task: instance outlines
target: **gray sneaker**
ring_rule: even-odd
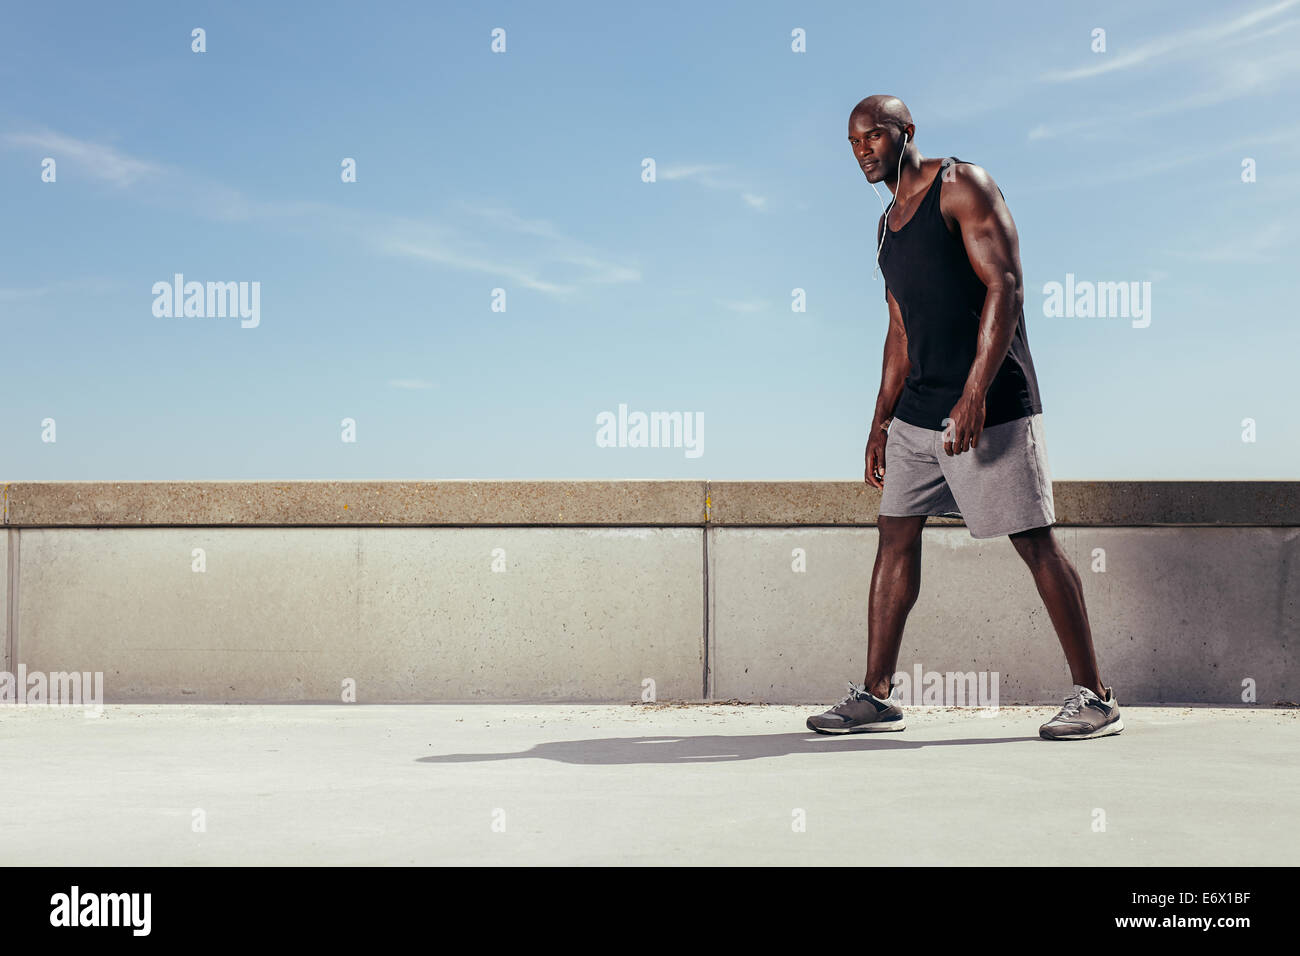
[[[1121,733],[1124,728],[1117,702],[1111,687],[1105,687],[1106,696],[1104,700],[1089,689],[1080,685],[1074,685],[1074,694],[1065,700],[1062,710],[1040,728],[1040,737],[1051,740],[1065,740],[1088,739]]]
[[[906,728],[903,712],[897,701],[891,698],[881,699],[852,683],[848,684],[850,695],[826,712],[808,718],[806,726],[817,733],[830,734],[901,731]]]

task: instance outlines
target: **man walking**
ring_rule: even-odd
[[[903,730],[904,714],[890,694],[905,622],[919,594],[922,530],[928,515],[962,517],[974,539],[1008,536],[1029,568],[1065,654],[1075,687],[1059,713],[1039,729],[1042,737],[1056,740],[1085,739],[1118,733],[1124,728],[1112,689],[1101,684],[1079,576],[1051,532],[1055,517],[1038,386],[1027,339],[1017,232],[1000,190],[984,169],[956,158],[926,159],[917,148],[911,114],[897,97],[878,95],[860,101],[849,117],[849,143],[869,183],[884,182],[894,194],[877,231],[877,263],[885,278],[889,317],[881,384],[866,453],[866,482],[882,490],[878,522],[879,542],[869,596],[868,664],[864,683],[827,712],[808,718],[807,727],[822,734]]]

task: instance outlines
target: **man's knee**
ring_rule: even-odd
[[[1017,551],[1026,562],[1032,565],[1047,559],[1054,559],[1060,555],[1058,543],[1053,535],[1051,525],[1027,530],[1008,535]]]
[[[877,524],[881,549],[893,550],[909,550],[918,546],[926,519],[925,515],[903,517],[878,515]]]

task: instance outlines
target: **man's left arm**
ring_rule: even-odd
[[[987,288],[978,331],[977,350],[961,397],[951,413],[951,440],[944,442],[945,453],[952,455],[976,447],[983,428],[986,394],[1008,353],[1017,325],[1024,298],[1023,284],[1016,227],[999,189],[990,175],[979,166],[960,164],[953,167],[955,179],[943,189],[941,208],[958,222],[965,249],[973,270]]]

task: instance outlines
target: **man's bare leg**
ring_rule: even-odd
[[[1104,699],[1105,692],[1101,683],[1085,605],[1081,578],[1048,526],[1017,533],[1009,536],[1021,557],[1029,567],[1065,655],[1074,683],[1087,688]]]
[[[863,686],[869,692],[883,699],[888,695],[896,667],[906,620],[919,595],[921,571],[921,539],[926,516],[896,517],[878,516],[879,544],[872,575],[868,613],[868,665]]]

